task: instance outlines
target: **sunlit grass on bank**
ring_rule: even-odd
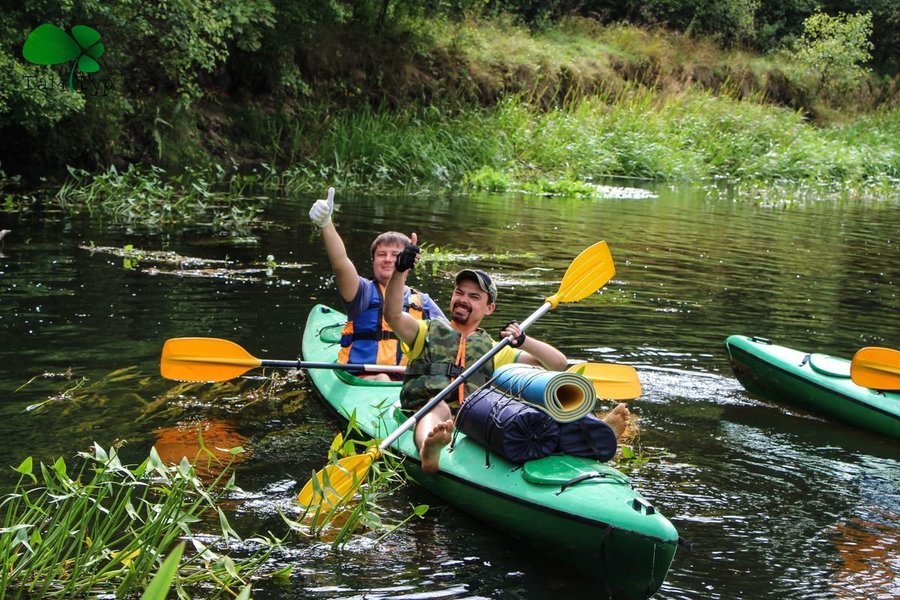
[[[364,111],[335,115],[317,134],[316,152],[300,163],[287,168],[281,177],[290,190],[317,190],[326,185],[380,191],[406,190],[412,192],[466,187],[486,190],[591,196],[595,182],[620,178],[693,183],[786,182],[864,186],[874,180],[887,180],[900,176],[900,138],[897,134],[898,111],[871,114],[848,126],[817,127],[809,124],[799,112],[697,91],[663,95],[641,87],[610,97],[594,97],[565,108],[543,111],[516,100],[507,100],[495,108],[457,113],[431,109],[393,114]]]

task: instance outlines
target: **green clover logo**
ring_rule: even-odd
[[[76,68],[83,73],[94,73],[100,70],[99,58],[106,49],[100,41],[101,35],[91,27],[76,25],[71,28],[71,36],[55,25],[46,23],[37,28],[27,37],[22,50],[24,58],[33,64],[46,65],[64,64],[75,60],[69,74],[69,87],[74,90],[73,79]]]

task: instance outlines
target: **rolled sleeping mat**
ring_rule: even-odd
[[[593,411],[597,397],[595,389],[591,381],[583,375],[573,372],[564,372],[548,371],[534,366],[511,363],[503,366],[495,370],[492,385],[507,392],[540,409],[560,423],[566,423],[578,420]]]
[[[545,457],[556,451],[559,441],[559,426],[549,415],[513,398],[501,391],[488,386],[479,390],[466,399],[458,411],[455,420],[455,427],[469,438],[479,443],[499,455],[515,463],[520,463]]]

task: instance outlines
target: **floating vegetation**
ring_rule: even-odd
[[[121,399],[124,394],[137,399],[141,405],[146,402],[134,391],[149,384],[151,377],[138,371],[136,365],[115,370],[102,378],[92,381],[86,377],[76,377],[71,370],[61,373],[45,373],[31,378],[15,391],[20,390],[40,379],[48,380],[61,379],[65,381],[65,387],[44,400],[26,407],[26,412],[42,412],[52,405],[56,405],[63,417],[77,412],[87,403],[96,406],[107,404],[111,395]]]
[[[173,275],[181,277],[217,278],[235,281],[258,281],[260,277],[274,277],[276,270],[304,269],[311,266],[307,263],[278,263],[271,254],[257,266],[237,268],[233,261],[182,256],[172,251],[157,251],[136,249],[130,244],[120,248],[89,245],[82,245],[78,248],[94,253],[109,254],[123,259],[123,268],[130,270],[137,270],[150,275]]]
[[[422,252],[421,261],[429,269],[432,274],[437,274],[443,270],[448,277],[452,277],[460,263],[484,261],[501,262],[520,258],[535,259],[535,253],[530,251],[522,252],[478,253],[471,250],[457,250],[428,243],[421,243]]]
[[[785,181],[743,181],[731,184],[715,184],[705,187],[707,198],[718,200],[728,200],[753,203],[766,208],[785,208],[827,202],[865,202],[874,204],[900,200],[900,178],[882,176],[859,182],[831,182],[819,181],[807,182]]]
[[[658,195],[646,189],[637,188],[599,185],[595,185],[588,180],[584,181],[578,179],[564,178],[557,180],[553,180],[543,177],[522,182],[517,180],[510,174],[486,166],[478,169],[472,173],[466,174],[463,180],[464,185],[470,189],[497,192],[517,191],[544,196],[573,196],[586,198],[633,199],[654,198]]]
[[[33,377],[19,387],[16,392],[41,380],[62,380],[61,389],[55,390],[44,400],[28,406],[25,412],[44,413],[52,409],[59,418],[78,416],[72,423],[82,423],[84,427],[92,427],[93,423],[85,422],[84,409],[89,406],[92,413],[102,414],[103,409],[119,406],[130,400],[137,414],[135,424],[140,425],[152,421],[163,420],[170,423],[195,419],[198,409],[213,410],[221,414],[248,414],[258,412],[267,418],[273,414],[288,415],[299,411],[305,403],[306,393],[297,383],[302,377],[302,371],[280,369],[258,377],[246,377],[215,384],[189,382],[179,383],[159,394],[144,392],[158,380],[158,375],[149,375],[139,370],[136,365],[114,370],[106,375],[93,380],[83,376],[79,377],[70,370],[60,373],[45,373]]]
[[[521,192],[545,196],[573,196],[587,198],[599,196],[598,187],[583,181],[565,178],[558,180],[553,180],[545,178],[540,178],[523,182]]]
[[[22,186],[22,179],[20,175],[7,175],[4,170],[0,167],[0,210],[8,214],[14,214],[16,213],[25,214],[29,212],[38,204],[38,200],[34,195],[18,193],[12,190],[19,190]],[[0,243],[0,248],[2,248],[2,243]]]
[[[657,194],[648,190],[639,188],[612,186],[597,185],[596,188],[599,195],[604,198],[613,199],[647,199],[658,198]]]
[[[269,418],[274,414],[285,416],[295,413],[302,409],[306,401],[306,391],[296,383],[302,379],[302,371],[280,369],[252,377],[242,377],[214,384],[190,382],[179,383],[145,405],[138,421],[161,420],[168,422],[187,421],[195,417],[199,410],[205,414],[214,409],[217,413],[233,415],[241,414],[243,419],[250,419],[252,415],[258,413],[265,418]]]
[[[249,579],[261,576],[263,567],[280,540],[262,536],[242,539],[232,528],[218,503],[234,488],[234,479],[220,476],[206,487],[197,476],[192,465],[185,459],[176,466],[166,466],[154,449],[138,467],[121,464],[115,447],[107,451],[95,443],[92,451],[79,453],[81,467],[70,477],[69,467],[61,457],[51,465],[39,464],[37,469],[29,456],[15,469],[21,476],[13,492],[2,497],[3,519],[0,534],[0,597],[22,597],[61,598],[101,596],[130,597],[147,588],[157,570],[171,575],[161,579],[172,581],[182,594],[199,588],[207,598],[233,597],[250,586]],[[177,550],[169,555],[178,557],[163,570],[163,556],[177,546],[178,540],[186,540],[191,551],[184,556]],[[219,533],[213,536],[196,534],[191,528],[197,523],[219,523]],[[225,552],[238,547],[245,556],[236,559]],[[165,597],[165,593],[149,588],[155,599]]]
[[[265,196],[247,195],[251,185],[261,185],[263,180],[217,166],[210,173],[187,167],[183,173],[171,175],[155,165],[143,171],[132,164],[121,174],[113,165],[104,173],[92,175],[86,171],[69,167],[69,177],[55,196],[55,200],[62,209],[71,214],[85,213],[109,218],[115,223],[150,229],[158,229],[173,225],[192,225],[207,228],[216,233],[225,233],[235,236],[248,235],[252,228],[266,225],[259,217],[268,200]]]

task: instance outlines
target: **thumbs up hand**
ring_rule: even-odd
[[[319,199],[313,204],[309,212],[309,216],[312,222],[320,228],[324,227],[331,222],[331,218],[334,208],[334,195],[335,191],[333,187],[328,187],[327,199]]]
[[[401,272],[414,268],[420,257],[421,253],[421,248],[416,244],[417,240],[416,232],[411,234],[411,243],[406,246],[397,256],[395,264],[395,268]]]

